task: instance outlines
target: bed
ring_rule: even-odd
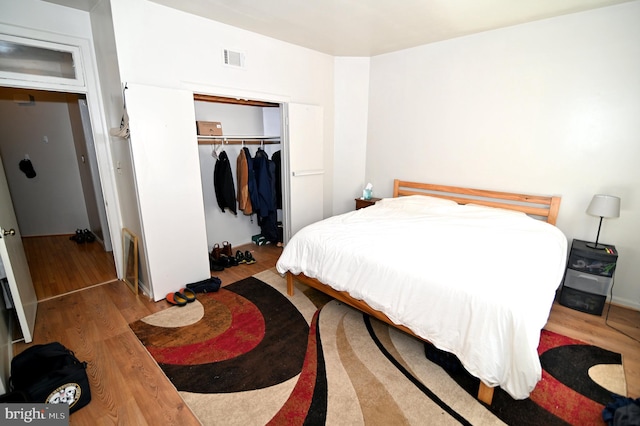
[[[456,355],[469,372],[480,379],[478,399],[488,404],[492,402],[494,387],[499,386],[516,399],[526,399],[541,377],[541,368],[537,352],[540,332],[546,322],[565,267],[567,248],[567,239],[555,226],[561,198],[473,189],[394,180],[393,198],[381,199],[373,206],[329,218],[303,228],[289,241],[276,265],[278,272],[287,275],[288,294],[293,296],[295,279],[395,327]]]

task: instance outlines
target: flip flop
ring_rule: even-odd
[[[192,290],[188,288],[181,288],[179,292],[187,301],[187,303],[190,303],[196,300],[196,293]]]
[[[185,306],[188,302],[184,295],[179,292],[173,292],[175,293],[171,293],[167,294],[166,298],[167,302],[173,305],[180,306]]]

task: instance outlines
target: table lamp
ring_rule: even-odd
[[[615,196],[610,195],[596,194],[591,201],[586,211],[586,213],[593,216],[600,217],[599,226],[595,243],[588,243],[587,246],[594,249],[604,250],[606,246],[598,244],[599,236],[603,217],[604,218],[615,218],[620,216],[620,198]]]

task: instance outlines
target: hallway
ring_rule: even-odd
[[[69,239],[71,235],[57,235],[59,236],[23,237],[23,243],[37,298],[41,301],[67,293],[117,279],[116,271],[112,252],[105,252],[102,245],[98,242],[79,244]]]

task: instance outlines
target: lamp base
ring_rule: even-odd
[[[587,243],[586,246],[593,249],[600,250],[605,250],[606,248],[606,246],[601,244],[595,243]]]

